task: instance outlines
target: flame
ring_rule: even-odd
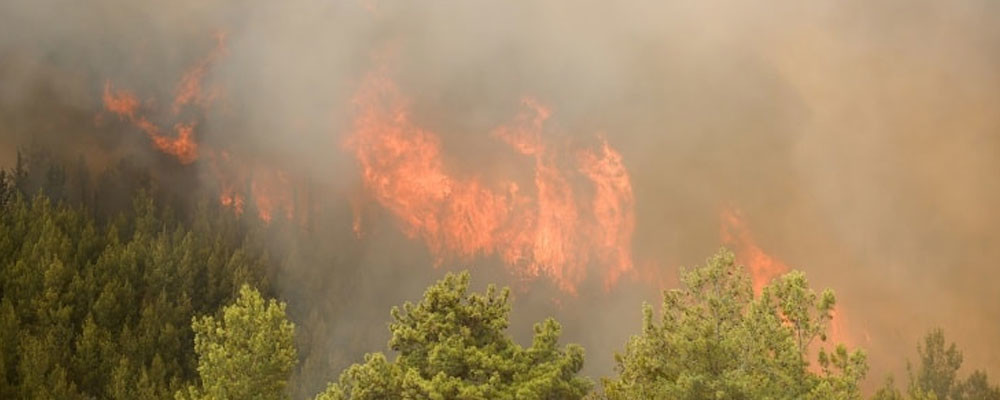
[[[190,164],[198,158],[197,147],[193,139],[194,123],[177,123],[174,127],[176,134],[176,138],[170,138],[163,136],[151,136],[157,148],[164,152],[175,156],[183,164]]]
[[[242,195],[229,188],[225,188],[221,191],[219,201],[223,206],[232,208],[236,215],[242,214],[244,205],[244,200]]]
[[[126,90],[113,90],[109,80],[105,85],[104,92],[102,97],[106,110],[118,115],[122,120],[127,121],[146,134],[157,148],[162,152],[175,156],[181,164],[190,164],[198,158],[198,149],[193,136],[195,123],[178,123],[173,126],[177,136],[172,138],[163,134],[160,128],[146,117],[138,114],[139,102],[134,94]]]
[[[445,167],[439,136],[412,123],[408,102],[393,81],[380,69],[367,75],[353,100],[357,109],[353,131],[345,145],[357,157],[367,193],[396,217],[402,230],[407,236],[423,240],[438,264],[453,258],[468,260],[478,256],[496,255],[515,273],[528,277],[546,276],[566,292],[575,292],[577,284],[585,278],[587,265],[593,254],[607,269],[606,284],[632,268],[630,245],[634,222],[631,184],[619,154],[604,140],[600,149],[580,151],[577,170],[566,170],[559,162],[563,153],[546,146],[541,135],[551,111],[532,98],[523,99],[523,108],[510,124],[494,129],[492,136],[510,145],[516,152],[532,158],[534,166],[533,192],[523,190],[518,182],[508,181],[489,183],[457,177]],[[588,178],[594,188],[594,198],[586,202],[572,184],[572,177]]]
[[[219,189],[219,201],[221,205],[231,208],[236,215],[241,215],[244,210],[245,199],[241,191],[238,190],[238,186],[234,177],[238,169],[232,168],[233,162],[229,152],[221,150],[218,154],[208,158],[209,162],[209,170],[215,178]]]
[[[365,185],[378,202],[397,216],[405,233],[411,237],[422,237],[435,254],[452,251],[468,255],[492,251],[493,236],[498,228],[498,221],[505,219],[510,209],[510,199],[486,189],[477,182],[458,180],[446,174],[439,150],[440,144],[433,133],[420,129],[410,122],[405,102],[392,82],[377,76],[370,76],[354,101],[360,110],[355,119],[355,130],[348,144],[355,152],[361,165]],[[456,231],[453,236],[444,230],[446,226]]]
[[[133,93],[123,90],[112,91],[111,81],[106,81],[102,98],[106,109],[111,112],[117,114],[123,120],[134,120],[136,111],[138,108],[139,102]]]
[[[270,222],[276,212],[283,212],[287,221],[293,219],[294,207],[291,192],[291,187],[287,175],[281,170],[260,169],[256,171],[251,182],[251,192],[257,208],[259,217],[266,222]]]
[[[732,248],[738,261],[749,269],[751,276],[754,292],[759,294],[765,285],[775,278],[789,271],[789,269],[785,264],[766,253],[757,245],[745,223],[742,214],[736,209],[728,208],[721,213],[721,235],[723,243]]]
[[[139,113],[140,103],[134,94],[124,89],[112,90],[110,79],[104,86],[103,101],[106,110],[117,115],[122,119],[129,122],[148,136],[155,147],[163,153],[172,155],[182,164],[189,164],[198,159],[198,146],[194,137],[195,121],[179,121],[173,124],[174,137],[167,136],[159,126],[151,121],[148,117]],[[217,96],[218,91],[214,90],[207,92],[202,89],[202,80],[211,66],[224,52],[224,41],[225,35],[220,33],[216,36],[217,44],[214,50],[183,75],[176,91],[172,109],[174,116],[179,115],[183,105],[194,104],[206,109]]]
[[[175,115],[180,113],[183,106],[190,104],[198,105],[202,107],[206,107],[218,97],[218,89],[214,89],[206,92],[202,87],[202,82],[209,69],[215,62],[219,58],[225,53],[225,33],[220,32],[216,34],[216,39],[217,43],[215,49],[211,52],[194,66],[184,73],[177,87],[174,99],[172,106],[172,110]]]
[[[746,225],[742,215],[737,209],[729,208],[723,211],[721,217],[722,223],[721,234],[723,242],[732,248],[738,261],[749,269],[751,276],[754,292],[759,295],[763,288],[773,279],[789,271],[787,265],[763,251],[756,243]],[[848,318],[842,307],[836,305],[831,311],[829,335],[831,343],[855,344],[850,335]]]
[[[607,141],[602,139],[599,152],[587,150],[580,154],[581,171],[594,183],[596,191],[592,206],[597,222],[595,237],[599,238],[599,257],[614,268],[609,273],[609,284],[613,284],[620,275],[632,269],[632,258],[630,246],[635,225],[634,204],[634,197],[628,173],[623,163],[621,155],[611,148]]]
[[[240,215],[246,210],[245,206],[252,203],[257,216],[266,223],[271,222],[276,215],[283,215],[286,220],[292,220],[295,215],[294,188],[290,174],[282,169],[268,167],[258,162],[251,164],[227,151],[209,152],[205,156],[209,171],[214,177],[219,189],[219,201],[221,205],[231,208],[235,214]]]
[[[106,110],[118,116],[146,134],[155,148],[164,153],[174,156],[179,163],[187,165],[205,157],[211,164],[210,170],[215,176],[219,186],[219,203],[230,208],[238,215],[243,214],[248,192],[252,198],[260,218],[268,223],[278,211],[291,220],[294,210],[289,180],[286,172],[257,165],[249,167],[230,156],[226,151],[215,152],[210,148],[203,148],[197,143],[195,135],[196,122],[181,114],[186,106],[195,106],[202,111],[208,108],[219,96],[220,90],[216,88],[205,89],[203,82],[211,68],[225,53],[225,33],[217,33],[215,48],[182,75],[175,89],[170,117],[177,120],[172,126],[173,135],[167,135],[162,128],[151,120],[143,111],[151,112],[156,110],[141,110],[140,102],[135,94],[127,90],[113,88],[110,80],[105,83],[102,99]],[[247,171],[254,171],[250,177],[246,177]]]
[[[533,98],[522,99],[524,108],[509,126],[502,126],[493,131],[493,136],[503,140],[521,154],[533,156],[535,161],[535,176],[534,181],[537,192],[536,213],[519,216],[524,222],[533,222],[534,226],[516,230],[507,235],[506,240],[514,245],[501,250],[501,256],[508,264],[515,264],[528,257],[527,272],[532,276],[547,275],[570,281],[580,281],[583,277],[587,254],[574,247],[578,244],[575,237],[578,233],[579,216],[572,188],[563,173],[556,165],[556,156],[542,143],[541,136],[544,123],[552,112]]]

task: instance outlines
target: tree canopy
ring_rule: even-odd
[[[827,340],[825,333],[834,303],[833,293],[828,290],[819,295],[812,290],[801,272],[788,273],[764,288],[760,296],[754,299],[749,277],[743,268],[736,264],[732,253],[722,249],[704,265],[682,274],[682,288],[666,291],[663,296],[662,314],[657,322],[649,305],[644,306],[642,332],[629,340],[623,353],[616,357],[619,376],[604,381],[605,394],[611,399],[659,398],[674,399],[860,399],[860,384],[867,371],[866,356],[860,351],[849,352],[841,345],[829,353],[821,348],[816,359],[818,368],[810,368],[810,352],[815,342]]]
[[[195,333],[194,347],[198,357],[198,370],[201,386],[190,386],[177,394],[178,400],[189,399],[223,399],[274,400],[288,398],[286,387],[296,361],[296,350],[293,343],[294,325],[285,318],[285,304],[271,300],[266,303],[257,290],[244,285],[235,303],[224,308],[220,320],[209,315],[195,320],[192,325]]]
[[[48,196],[69,191],[60,184],[63,173],[50,173],[34,197],[27,197],[19,186],[27,186],[28,172],[21,164],[14,173],[0,173],[0,398],[119,399],[169,399],[197,375],[191,317],[211,313],[232,299],[243,283],[268,291],[269,262],[265,253],[240,228],[233,214],[216,212],[208,202],[195,212],[196,224],[183,224],[170,209],[158,206],[151,195],[141,189],[134,193],[131,206],[102,221],[87,206]]]
[[[963,362],[963,355],[954,343],[947,343],[942,329],[935,329],[928,333],[917,346],[919,361],[916,366],[908,363],[908,372],[909,382],[905,396],[897,389],[893,378],[889,377],[884,385],[875,393],[874,400],[902,400],[906,399],[919,400],[1000,400],[1000,387],[990,384],[985,372],[978,370],[974,371],[964,380],[957,376]]]
[[[366,355],[364,363],[351,366],[341,376],[338,383],[332,384],[316,398],[320,400],[405,398],[415,399],[581,399],[591,390],[591,381],[577,375],[583,366],[583,349],[577,345],[559,346],[560,325],[552,318],[536,324],[534,338],[530,347],[524,348],[513,341],[506,333],[510,314],[509,289],[498,290],[491,285],[484,294],[468,294],[469,274],[464,272],[459,274],[449,274],[426,291],[421,302],[414,304],[408,302],[401,308],[393,308],[389,347],[398,354],[393,361],[380,353]]]
[[[42,163],[42,156],[20,157],[14,171],[0,171],[0,399],[264,399],[305,398],[320,389],[301,382],[327,382],[328,358],[337,351],[320,323],[360,314],[350,297],[351,280],[298,279],[338,304],[321,312],[292,300],[288,318],[285,303],[275,300],[269,285],[278,269],[287,274],[289,264],[321,264],[307,237],[315,231],[298,228],[290,234],[258,223],[252,213],[221,212],[217,201],[165,202],[147,174],[125,162],[104,173],[92,189],[83,161],[74,168]],[[660,315],[644,304],[642,328],[616,357],[616,376],[604,379],[596,392],[592,381],[580,375],[585,358],[581,346],[560,344],[561,326],[551,318],[536,324],[530,346],[519,345],[507,334],[511,309],[510,290],[489,286],[484,294],[469,292],[469,273],[449,274],[427,289],[420,301],[391,309],[389,354],[374,353],[344,370],[316,399],[581,399],[858,399],[868,367],[865,353],[830,342],[827,333],[836,299],[831,291],[814,292],[803,273],[793,271],[771,282],[755,295],[748,276],[729,251],[722,250],[701,266],[682,273],[681,288],[664,292]],[[962,377],[963,353],[935,329],[917,345],[917,361],[908,365],[907,384],[900,390],[891,376],[874,394],[874,400],[1000,400],[1000,389],[979,369]],[[308,244],[288,250],[271,238]],[[339,266],[360,275],[366,272],[358,266]],[[171,205],[187,203],[182,212]]]

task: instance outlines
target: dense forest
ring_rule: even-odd
[[[271,286],[286,255],[268,245],[268,227],[251,213],[233,214],[209,199],[179,199],[165,195],[147,172],[124,163],[101,173],[94,186],[82,160],[75,168],[36,161],[20,158],[17,165],[0,176],[0,399],[278,399],[292,397],[303,355],[313,350],[296,338],[296,324]],[[490,286],[483,294],[470,291],[470,273],[450,273],[427,289],[422,299],[386,311],[391,336],[386,349],[376,349],[330,381],[316,399],[820,399],[1000,399],[1000,389],[981,371],[963,373],[961,351],[939,330],[931,331],[917,347],[903,386],[890,377],[874,394],[861,391],[868,371],[866,352],[834,343],[827,333],[836,301],[833,291],[815,292],[801,272],[786,273],[755,294],[747,273],[724,248],[700,266],[683,271],[680,288],[664,291],[660,310],[642,304],[643,324],[616,357],[616,375],[595,380],[580,374],[586,356],[581,346],[560,343],[561,325],[552,318],[537,322],[530,345],[519,344],[509,336],[510,290]]]

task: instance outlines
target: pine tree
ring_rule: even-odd
[[[332,384],[318,396],[317,400],[406,398],[418,399],[581,399],[588,393],[592,385],[588,380],[577,375],[583,366],[583,349],[574,344],[561,349],[558,344],[561,327],[551,318],[536,325],[534,340],[529,348],[521,348],[506,333],[510,312],[509,289],[498,290],[491,285],[485,294],[468,294],[469,277],[467,273],[451,274],[426,290],[422,301],[416,304],[406,303],[402,309],[393,308],[389,347],[398,354],[392,362],[380,353],[366,355],[364,363],[351,366],[341,376],[338,383]]]
[[[934,329],[928,333],[917,347],[920,362],[915,366],[908,363],[909,384],[907,390],[908,398],[914,400],[1000,400],[1000,387],[990,384],[986,373],[978,370],[974,371],[964,381],[957,377],[963,361],[963,354],[954,343],[948,343],[942,329]],[[875,400],[903,400],[904,396],[899,391],[890,377],[874,396]]]
[[[198,371],[201,381],[200,387],[190,386],[186,391],[177,392],[177,399],[252,399],[267,400],[287,398],[286,387],[296,361],[296,352],[293,341],[294,325],[285,318],[285,305],[272,300],[266,302],[256,290],[244,285],[235,303],[224,308],[220,319],[209,316],[194,320],[192,325],[196,334],[194,342],[198,360]]]
[[[661,398],[678,399],[860,399],[860,383],[867,371],[865,356],[859,351],[851,353],[839,346],[831,353],[819,352],[819,373],[810,371],[808,355],[816,339],[825,340],[825,329],[835,300],[830,290],[818,295],[810,289],[803,274],[796,272],[787,274],[765,288],[759,298],[754,298],[747,272],[735,263],[733,254],[723,249],[707,261],[706,265],[681,274],[684,288],[664,292],[662,314],[657,323],[650,306],[644,306],[642,332],[629,340],[624,353],[617,356],[619,376],[604,381],[605,394],[611,399]]]

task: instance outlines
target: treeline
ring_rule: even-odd
[[[100,210],[93,203],[106,189],[79,189],[59,167],[42,174],[33,173],[20,163],[13,171],[0,172],[0,399],[284,399],[300,369],[306,349],[272,288],[278,266],[262,228],[205,200],[182,212],[155,200],[154,188],[141,178],[128,186],[130,203]],[[700,266],[682,273],[681,288],[665,292],[659,310],[644,305],[642,329],[627,342],[616,359],[615,375],[596,382],[582,375],[584,349],[560,343],[561,327],[553,318],[538,322],[531,345],[516,344],[507,333],[511,308],[508,290],[489,287],[484,294],[469,292],[469,273],[449,274],[427,289],[422,299],[390,310],[390,354],[373,353],[343,371],[315,399],[860,399],[868,368],[865,352],[829,342],[827,332],[836,300],[832,291],[815,292],[800,271],[784,275],[754,295],[747,272],[724,249]],[[873,399],[1000,400],[1000,391],[981,370],[961,378],[962,353],[935,330],[921,342],[903,388],[889,378]]]
[[[0,172],[0,399],[104,399],[171,398],[198,376],[191,317],[213,313],[234,300],[241,285],[251,285],[270,295],[268,256],[232,213],[221,212],[208,202],[192,213],[191,224],[181,224],[172,209],[156,206],[152,197],[142,187],[132,192],[132,204],[106,216],[88,206],[96,192],[84,191],[69,197],[65,169],[54,167],[39,175],[29,172],[20,159],[15,170]]]

